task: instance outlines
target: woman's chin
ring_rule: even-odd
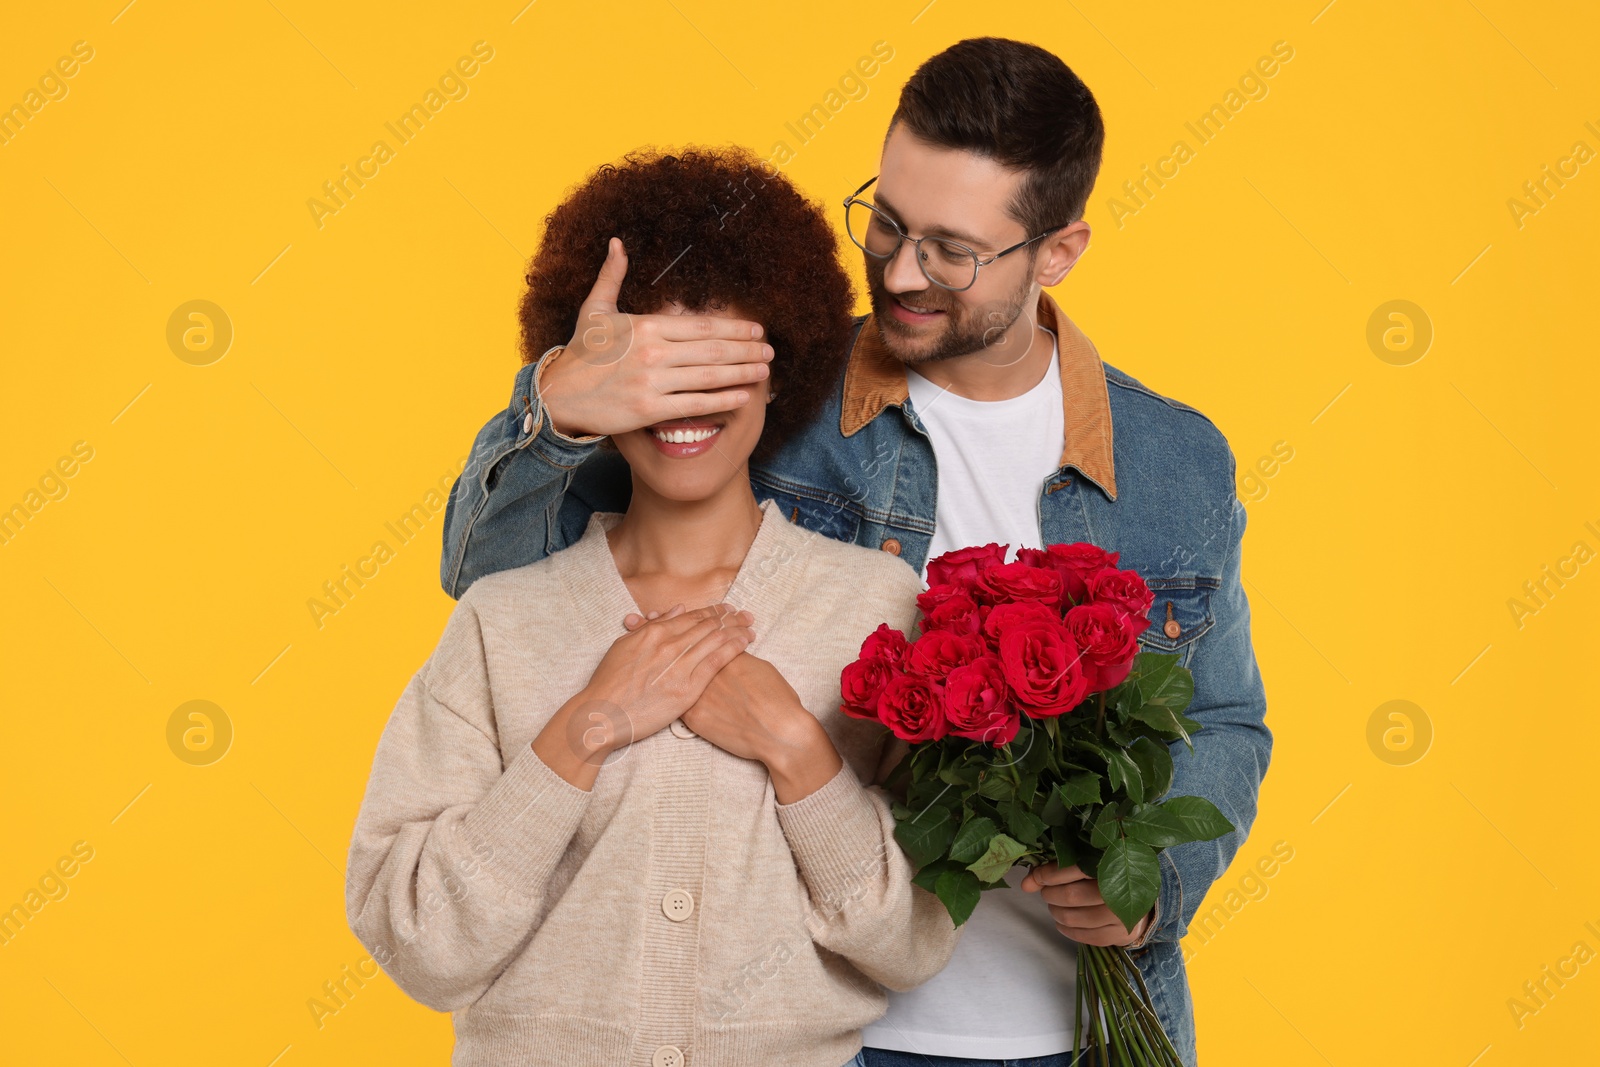
[[[728,478],[697,477],[687,472],[666,477],[641,476],[640,480],[649,491],[659,498],[677,503],[691,503],[709,499],[717,495],[727,484]]]
[[[677,503],[690,503],[712,498],[725,489],[735,473],[725,456],[709,453],[691,458],[673,459],[651,454],[630,457],[630,466],[637,485],[647,490],[655,497]]]

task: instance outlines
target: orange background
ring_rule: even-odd
[[[320,1016],[309,1004],[367,956],[344,922],[344,855],[380,728],[453,606],[438,586],[442,497],[479,426],[507,401],[516,360],[513,306],[544,215],[591,166],[643,144],[748,143],[830,206],[871,175],[898,87],[923,58],[968,35],[1020,36],[1058,52],[1097,93],[1109,130],[1088,255],[1054,294],[1111,363],[1211,416],[1234,444],[1250,516],[1243,563],[1277,747],[1254,831],[1187,942],[1205,1063],[1545,1065],[1590,1061],[1600,992],[1600,873],[1592,830],[1600,488],[1594,461],[1593,310],[1600,195],[1596,15],[1586,5],[1253,3],[1185,9],[1109,4],[822,3],[782,9],[702,0],[651,0],[615,8],[550,0],[463,5],[110,3],[10,10],[0,33],[0,104],[26,107],[0,146],[4,223],[0,507],[25,509],[0,542],[5,708],[0,793],[11,816],[0,849],[0,906],[40,904],[0,948],[0,1061],[86,1064],[443,1064],[451,1025],[378,977]],[[481,40],[493,53],[337,212],[318,219],[308,205]],[[392,551],[356,596],[319,624],[306,604],[382,539]],[[186,349],[176,311],[198,299],[216,308]],[[1223,131],[1203,143],[1186,128],[1215,105],[1231,108]],[[892,54],[869,79],[840,81],[880,40]],[[805,144],[785,127],[820,103],[829,121]],[[1245,78],[1278,41],[1293,54],[1267,78]],[[1169,176],[1136,202],[1123,189],[1150,166]],[[385,527],[417,505],[422,529],[404,543]],[[1550,966],[1568,973],[1535,1002],[1524,989]],[[209,701],[207,729],[179,707]]]

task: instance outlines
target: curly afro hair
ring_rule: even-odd
[[[838,243],[820,207],[806,199],[778,170],[742,148],[699,148],[668,154],[642,149],[595,170],[547,217],[545,234],[525,276],[528,288],[520,303],[522,361],[527,364],[574,335],[580,310],[606,257],[610,236],[622,239],[629,266],[617,303],[622,313],[648,314],[671,302],[699,312],[733,305],[763,324],[773,350],[772,379],[777,398],[767,407],[765,428],[752,458],[768,456],[815,416],[843,370],[853,327],[854,293],[838,257]]]

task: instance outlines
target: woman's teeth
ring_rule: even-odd
[[[720,427],[709,427],[707,428],[695,428],[651,431],[657,439],[666,443],[692,443],[706,440],[720,432]]]

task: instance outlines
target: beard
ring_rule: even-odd
[[[872,311],[885,347],[900,362],[910,365],[938,362],[989,350],[1000,360],[1009,340],[1010,329],[1023,312],[1030,287],[1026,284],[1007,295],[970,306],[963,303],[956,292],[931,285],[920,291],[897,295],[907,303],[926,310],[942,311],[947,315],[937,335],[926,337],[892,316],[889,304],[897,298],[886,290],[884,279],[885,263],[867,258],[865,271]]]

